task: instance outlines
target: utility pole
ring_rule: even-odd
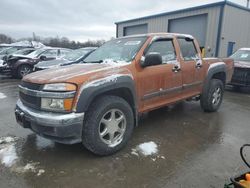
[[[247,0],[247,8],[249,8],[249,0]]]

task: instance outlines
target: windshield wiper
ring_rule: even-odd
[[[83,61],[85,63],[102,63],[104,61],[102,60],[98,60],[96,61],[87,61],[89,62]]]

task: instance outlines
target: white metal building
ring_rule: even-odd
[[[190,34],[197,38],[200,44],[200,46],[206,48],[206,56],[216,56],[225,57],[229,55],[238,48],[245,47],[250,47],[250,9],[228,1],[219,2],[180,10],[153,15],[115,23],[117,28],[116,35],[119,37],[135,34],[151,33],[158,32],[170,32]]]

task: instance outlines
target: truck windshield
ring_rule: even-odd
[[[250,50],[239,50],[235,52],[231,57],[232,58],[236,61],[245,61],[250,62]]]
[[[146,40],[148,38],[144,37],[130,37],[128,38],[124,38],[112,40],[108,42],[107,42],[88,56],[84,61],[84,62],[89,63],[100,63],[105,61],[106,60],[111,60],[118,63],[123,62],[130,62],[135,56],[139,50]]]
[[[68,53],[68,54],[63,57],[65,59],[69,61],[76,61],[87,54],[90,50],[78,49],[77,50],[73,50],[73,51]]]

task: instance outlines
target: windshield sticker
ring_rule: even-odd
[[[243,54],[242,53],[241,58],[246,58],[250,55],[248,54]]]
[[[124,44],[125,45],[138,45],[142,42],[140,41],[129,41]]]

